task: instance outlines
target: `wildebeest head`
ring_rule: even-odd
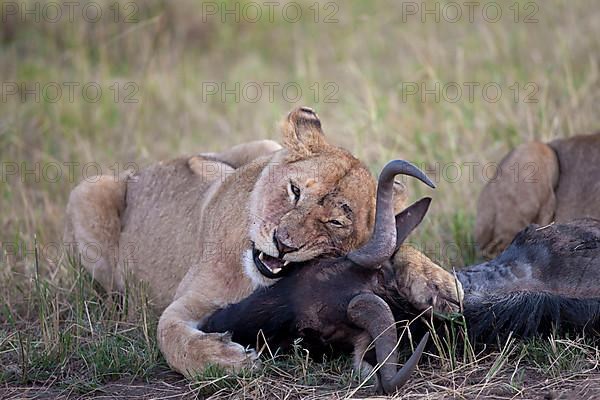
[[[354,268],[359,267],[376,270],[395,253],[410,233],[423,219],[431,202],[431,198],[424,198],[413,204],[395,217],[392,202],[392,189],[395,175],[402,174],[415,177],[433,188],[433,184],[422,171],[406,161],[396,160],[387,164],[382,171],[379,178],[377,196],[376,221],[372,237],[364,246],[348,254],[347,258]],[[389,329],[396,323],[393,314],[387,302],[374,293],[366,293],[355,296],[348,305],[347,316],[352,323],[368,332],[375,342],[376,359],[381,365],[379,372],[380,383],[384,392],[393,393],[405,384],[418,362],[429,337],[427,332],[406,364],[397,372],[394,364],[397,359],[397,329]]]
[[[395,175],[402,174],[415,177],[430,186],[434,186],[424,173],[408,162],[397,160],[388,163],[380,174],[377,192],[375,224],[372,236],[363,246],[345,256],[334,259],[318,258],[299,265],[286,276],[270,287],[257,291],[242,301],[217,312],[201,323],[200,329],[206,332],[218,332],[231,331],[235,342],[247,345],[253,345],[260,330],[272,345],[284,345],[297,336],[322,344],[354,348],[355,355],[362,355],[372,340],[375,346],[375,361],[380,364],[378,374],[381,391],[392,393],[405,383],[417,364],[427,340],[426,334],[407,363],[398,372],[396,367],[397,353],[397,335],[394,316],[385,293],[387,285],[393,293],[394,279],[382,265],[388,261],[411,231],[420,223],[428,209],[430,198],[425,198],[415,203],[395,217],[392,198]],[[360,369],[360,356],[354,360]]]

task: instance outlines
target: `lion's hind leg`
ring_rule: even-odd
[[[263,156],[268,155],[279,150],[283,147],[276,142],[271,140],[258,140],[240,144],[233,147],[222,152],[216,153],[204,153],[199,155],[202,157],[222,162],[235,169],[247,164],[256,159]]]
[[[80,260],[85,269],[109,292],[116,291],[122,292],[124,288],[124,282],[123,277],[117,269],[118,246],[121,229],[120,215],[124,211],[127,182],[131,173],[127,172],[117,178],[113,176],[99,176],[83,181],[74,188],[69,197],[66,212],[66,222],[64,238],[66,248],[73,252],[73,256]]]
[[[189,168],[197,175],[208,181],[219,179],[223,179],[230,174],[236,169],[245,165],[260,157],[270,154],[281,149],[279,144],[270,140],[260,140],[241,144],[219,153],[203,153],[190,157],[188,161]]]

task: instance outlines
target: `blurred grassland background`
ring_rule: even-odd
[[[450,2],[413,2],[419,9],[416,15],[407,15],[406,2],[392,1],[297,2],[304,16],[293,24],[281,15],[286,2],[276,2],[273,21],[265,15],[254,23],[243,16],[206,15],[207,5],[192,1],[93,1],[104,15],[93,24],[81,17],[82,5],[76,8],[73,22],[65,14],[58,22],[22,16],[23,7],[35,8],[34,1],[18,2],[19,14],[7,13],[15,2],[2,1],[0,68],[3,96],[0,106],[0,159],[3,168],[0,186],[0,241],[6,254],[8,244],[28,251],[15,257],[5,254],[0,263],[2,305],[0,351],[4,366],[0,381],[28,385],[58,379],[72,391],[128,376],[143,377],[164,363],[155,349],[152,320],[142,305],[136,322],[129,322],[73,264],[40,254],[35,262],[34,237],[40,245],[60,242],[64,209],[69,192],[82,177],[82,166],[96,162],[108,174],[133,162],[139,167],[183,154],[223,149],[241,142],[264,138],[279,139],[277,124],[291,108],[305,104],[316,108],[330,141],[351,150],[376,173],[391,158],[405,158],[426,167],[438,184],[430,214],[414,239],[445,266],[466,264],[477,258],[471,237],[477,196],[484,182],[483,166],[498,160],[513,146],[532,139],[546,140],[591,132],[600,129],[600,8],[596,1],[499,2],[503,18],[492,23],[481,16],[486,0],[475,9],[473,23],[464,12],[457,23],[423,13],[423,8],[445,10]],[[433,95],[409,94],[406,90],[411,83],[430,89],[456,83],[464,90],[457,102]],[[213,95],[206,92],[212,82],[230,89],[256,83],[263,89],[257,102],[252,95]],[[40,92],[39,102],[21,90],[53,83],[62,87],[62,97],[57,102]],[[103,91],[98,102],[85,101],[81,89],[86,83],[97,83]],[[503,91],[497,102],[486,101],[480,88],[487,83],[496,83]],[[286,101],[281,88],[288,83],[301,86],[302,96],[294,102]],[[45,179],[43,171],[48,164],[58,165],[63,175],[56,183]],[[472,102],[467,96],[465,82],[477,82]],[[235,9],[234,2],[211,2],[210,7]],[[64,82],[78,82],[70,102]],[[426,191],[411,182],[411,200]],[[265,82],[278,82],[271,100]],[[588,347],[581,347],[576,363],[586,359]],[[13,176],[6,167],[15,162],[20,170]],[[19,85],[18,94],[6,94],[13,83]],[[70,180],[67,163],[78,163]],[[240,11],[250,1],[237,2]],[[512,88],[520,85],[518,100]],[[115,6],[121,12],[115,22]]]

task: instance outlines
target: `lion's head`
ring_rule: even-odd
[[[251,250],[246,253],[244,262],[246,269],[255,278],[259,275],[251,272],[258,269],[264,277],[275,278],[282,275],[290,263],[306,261],[322,255],[337,255],[346,253],[362,244],[370,235],[374,221],[376,182],[364,164],[345,150],[330,144],[325,139],[318,116],[311,108],[302,107],[291,112],[283,122],[282,131],[284,148],[274,155],[255,184],[249,205]],[[402,194],[395,197],[399,208],[406,197]],[[396,192],[404,191],[403,185],[398,185]]]

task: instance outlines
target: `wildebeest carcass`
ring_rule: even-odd
[[[201,322],[201,330],[216,332],[231,331],[235,342],[254,346],[259,330],[273,346],[289,346],[296,337],[304,337],[305,344],[348,346],[354,350],[355,367],[365,370],[380,362],[378,389],[390,393],[403,384],[416,364],[425,344],[423,339],[404,368],[396,374],[397,340],[395,321],[411,319],[420,314],[399,293],[398,271],[404,266],[391,264],[391,259],[409,233],[421,222],[430,204],[429,197],[419,200],[394,218],[389,202],[387,189],[398,171],[407,170],[425,182],[429,182],[424,175],[404,162],[396,161],[385,167],[379,180],[376,228],[372,238],[364,247],[341,258],[316,260],[301,265],[271,287],[261,289],[241,302],[218,311],[207,320]],[[510,333],[524,337],[556,330],[574,330],[597,329],[600,324],[600,221],[589,218],[541,227],[533,224],[520,232],[505,251],[491,261],[457,270],[457,281],[464,291],[463,313],[472,339],[479,341],[490,341]],[[362,355],[374,339],[376,351]]]

